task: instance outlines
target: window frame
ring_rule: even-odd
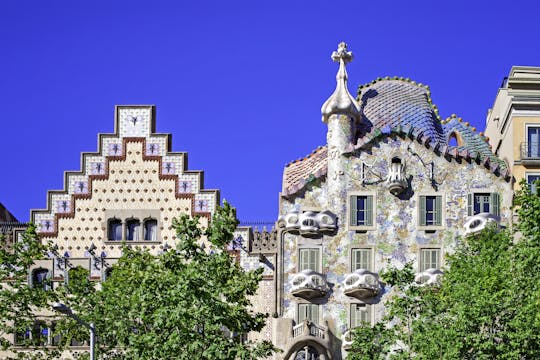
[[[526,123],[525,126],[525,130],[524,139],[526,140],[527,146],[526,152],[527,158],[528,159],[536,159],[540,158],[540,124],[538,123]],[[534,129],[532,128],[537,129],[537,130],[539,138],[538,141],[537,145],[535,149],[535,156],[532,155],[533,153],[531,146],[531,142],[529,140],[529,129]]]
[[[472,216],[476,215],[474,208],[476,196],[484,195],[489,195],[489,213],[496,216],[500,216],[501,200],[501,194],[495,191],[486,190],[482,190],[478,190],[467,194],[467,215]]]
[[[540,172],[526,172],[525,175],[525,179],[531,191],[531,193],[535,194],[534,189],[534,184],[531,184],[531,182],[529,182],[529,177],[538,177],[537,181],[538,180],[540,180]],[[536,188],[536,191],[538,191],[540,188]],[[537,192],[535,193],[538,194]]]
[[[424,246],[419,249],[418,256],[418,273],[421,273],[429,269],[433,268],[434,267],[425,267],[424,256],[424,252],[429,251],[436,251],[438,252],[437,257],[437,261],[439,266],[434,268],[435,269],[439,269],[440,270],[442,266],[442,256],[443,252],[441,247],[439,246]]]
[[[361,231],[374,230],[376,229],[377,207],[377,198],[376,193],[372,192],[358,192],[349,192],[347,195],[347,224],[349,229],[352,230]],[[358,197],[366,197],[368,202],[370,201],[371,208],[370,215],[371,223],[363,225],[359,225],[355,224],[357,219],[356,214],[353,214],[356,208],[356,203],[353,203],[353,197],[355,202],[356,202]]]
[[[297,325],[302,323],[306,319],[318,325],[320,324],[321,314],[320,308],[319,304],[309,303],[298,303],[296,307],[296,323]],[[302,318],[300,321],[301,317],[301,308],[305,308],[304,307],[310,311],[313,318],[313,309],[316,309],[315,319],[311,319],[307,316]]]
[[[321,247],[315,246],[317,247],[311,246],[304,246],[298,248],[297,266],[298,272],[300,272],[304,270],[310,270],[320,273],[322,273],[322,252]],[[312,250],[316,250],[316,268],[314,269],[306,268],[304,269],[302,266],[303,261],[302,260],[302,253],[308,251],[314,251]],[[308,262],[309,263],[311,262],[309,258]],[[308,255],[308,257],[311,257],[311,255]]]
[[[417,226],[419,230],[436,230],[444,228],[445,210],[445,206],[442,205],[445,203],[445,194],[439,193],[422,193],[417,196]],[[421,217],[427,215],[426,202],[423,203],[423,199],[427,199],[429,197],[434,197],[436,201],[434,205],[437,208],[433,211],[435,217],[434,224],[427,224],[427,220],[425,217],[423,222]],[[437,204],[437,198],[439,203]]]
[[[364,251],[369,254],[368,265],[365,269],[369,271],[373,271],[374,263],[374,251],[373,247],[352,247],[350,250],[350,257],[349,255],[350,263],[350,271],[353,272],[361,268],[355,268],[356,261],[355,260],[355,252],[360,251]]]
[[[366,317],[368,321],[364,321],[370,326],[373,326],[374,322],[374,315],[373,306],[375,305],[363,303],[351,303],[349,307],[349,318],[348,316],[349,324],[349,329],[353,329],[362,326],[358,322],[358,320],[355,314],[359,312],[358,308],[360,307],[366,309],[361,311],[366,313]]]

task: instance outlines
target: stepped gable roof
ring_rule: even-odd
[[[284,169],[282,195],[285,196],[291,195],[296,193],[305,187],[310,182],[327,174],[327,146],[321,146],[314,150],[312,153],[301,159],[295,160],[287,164]]]
[[[358,97],[361,102],[361,114],[363,126],[360,135],[370,131],[374,128],[396,127],[400,126],[413,128],[413,136],[422,131],[424,136],[428,136],[433,142],[444,142],[443,130],[438,116],[436,107],[432,104],[428,87],[410,80],[396,77],[392,78],[386,77],[385,79],[380,78],[366,85],[359,86]]]

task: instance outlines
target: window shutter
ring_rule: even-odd
[[[350,327],[351,329],[357,327],[357,308],[356,304],[351,304],[350,311]]]
[[[310,254],[309,269],[320,272],[319,271],[319,253],[318,249],[310,249]]]
[[[373,224],[373,196],[366,196],[365,224],[367,226],[372,226]]]
[[[318,310],[318,305],[314,304],[309,304],[311,305],[307,305],[311,308],[311,314],[310,321],[311,321],[316,324],[318,324],[319,317]]]
[[[440,226],[442,225],[442,196],[436,196],[435,199],[435,206],[436,212],[435,221],[435,225]]]
[[[492,214],[498,216],[500,215],[500,198],[498,193],[491,193],[490,196],[490,209]]]
[[[468,216],[472,216],[473,215],[474,201],[473,203],[474,197],[474,195],[472,194],[468,194]]]
[[[357,225],[357,196],[350,196],[350,225],[355,226]]]
[[[309,266],[309,254],[307,249],[300,249],[300,256],[299,271],[302,271],[308,268]]]
[[[419,197],[420,203],[419,218],[420,226],[426,226],[426,196],[421,196]]]
[[[307,317],[307,308],[308,304],[299,304],[298,307],[298,324],[302,323]]]

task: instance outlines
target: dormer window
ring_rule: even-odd
[[[137,219],[130,219],[126,221],[126,240],[131,241],[139,241],[140,239],[140,221]]]
[[[144,240],[147,241],[157,241],[157,220],[153,219],[146,219],[144,222]]]

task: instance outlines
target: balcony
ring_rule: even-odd
[[[345,351],[349,351],[351,347],[353,342],[352,337],[352,329],[348,329],[342,336],[342,347]]]
[[[311,336],[322,339],[326,339],[327,328],[316,324],[307,320],[306,320],[301,323],[293,327],[293,339],[302,336]]]
[[[464,225],[465,231],[464,235],[467,236],[478,233],[484,229],[489,226],[494,226],[498,228],[500,227],[500,217],[489,213],[479,213],[468,218]]]
[[[524,166],[540,166],[540,143],[535,142],[531,143],[529,142],[525,142],[520,144],[520,160]]]
[[[443,275],[443,272],[440,270],[431,268],[419,273],[415,276],[415,282],[420,285],[424,285],[439,286],[441,283]]]
[[[334,214],[327,210],[318,212],[316,211],[306,211],[301,213],[298,211],[294,210],[278,218],[278,227],[283,228],[294,234],[299,234],[310,237],[316,236],[320,236],[325,233],[331,233],[335,231],[337,227],[337,220]]]
[[[312,270],[303,270],[303,271],[293,276],[291,282],[291,292],[293,296],[300,297],[306,299],[310,299],[324,297],[328,293],[329,289],[328,285],[324,276],[321,274]]]
[[[357,298],[358,299],[364,299],[376,296],[380,293],[381,287],[378,276],[377,274],[364,269],[359,269],[352,273],[345,276],[344,285],[344,291],[345,295]]]
[[[391,162],[388,170],[388,174],[385,183],[387,188],[392,194],[397,195],[404,191],[408,186],[405,173],[405,166],[398,157],[394,157]]]

